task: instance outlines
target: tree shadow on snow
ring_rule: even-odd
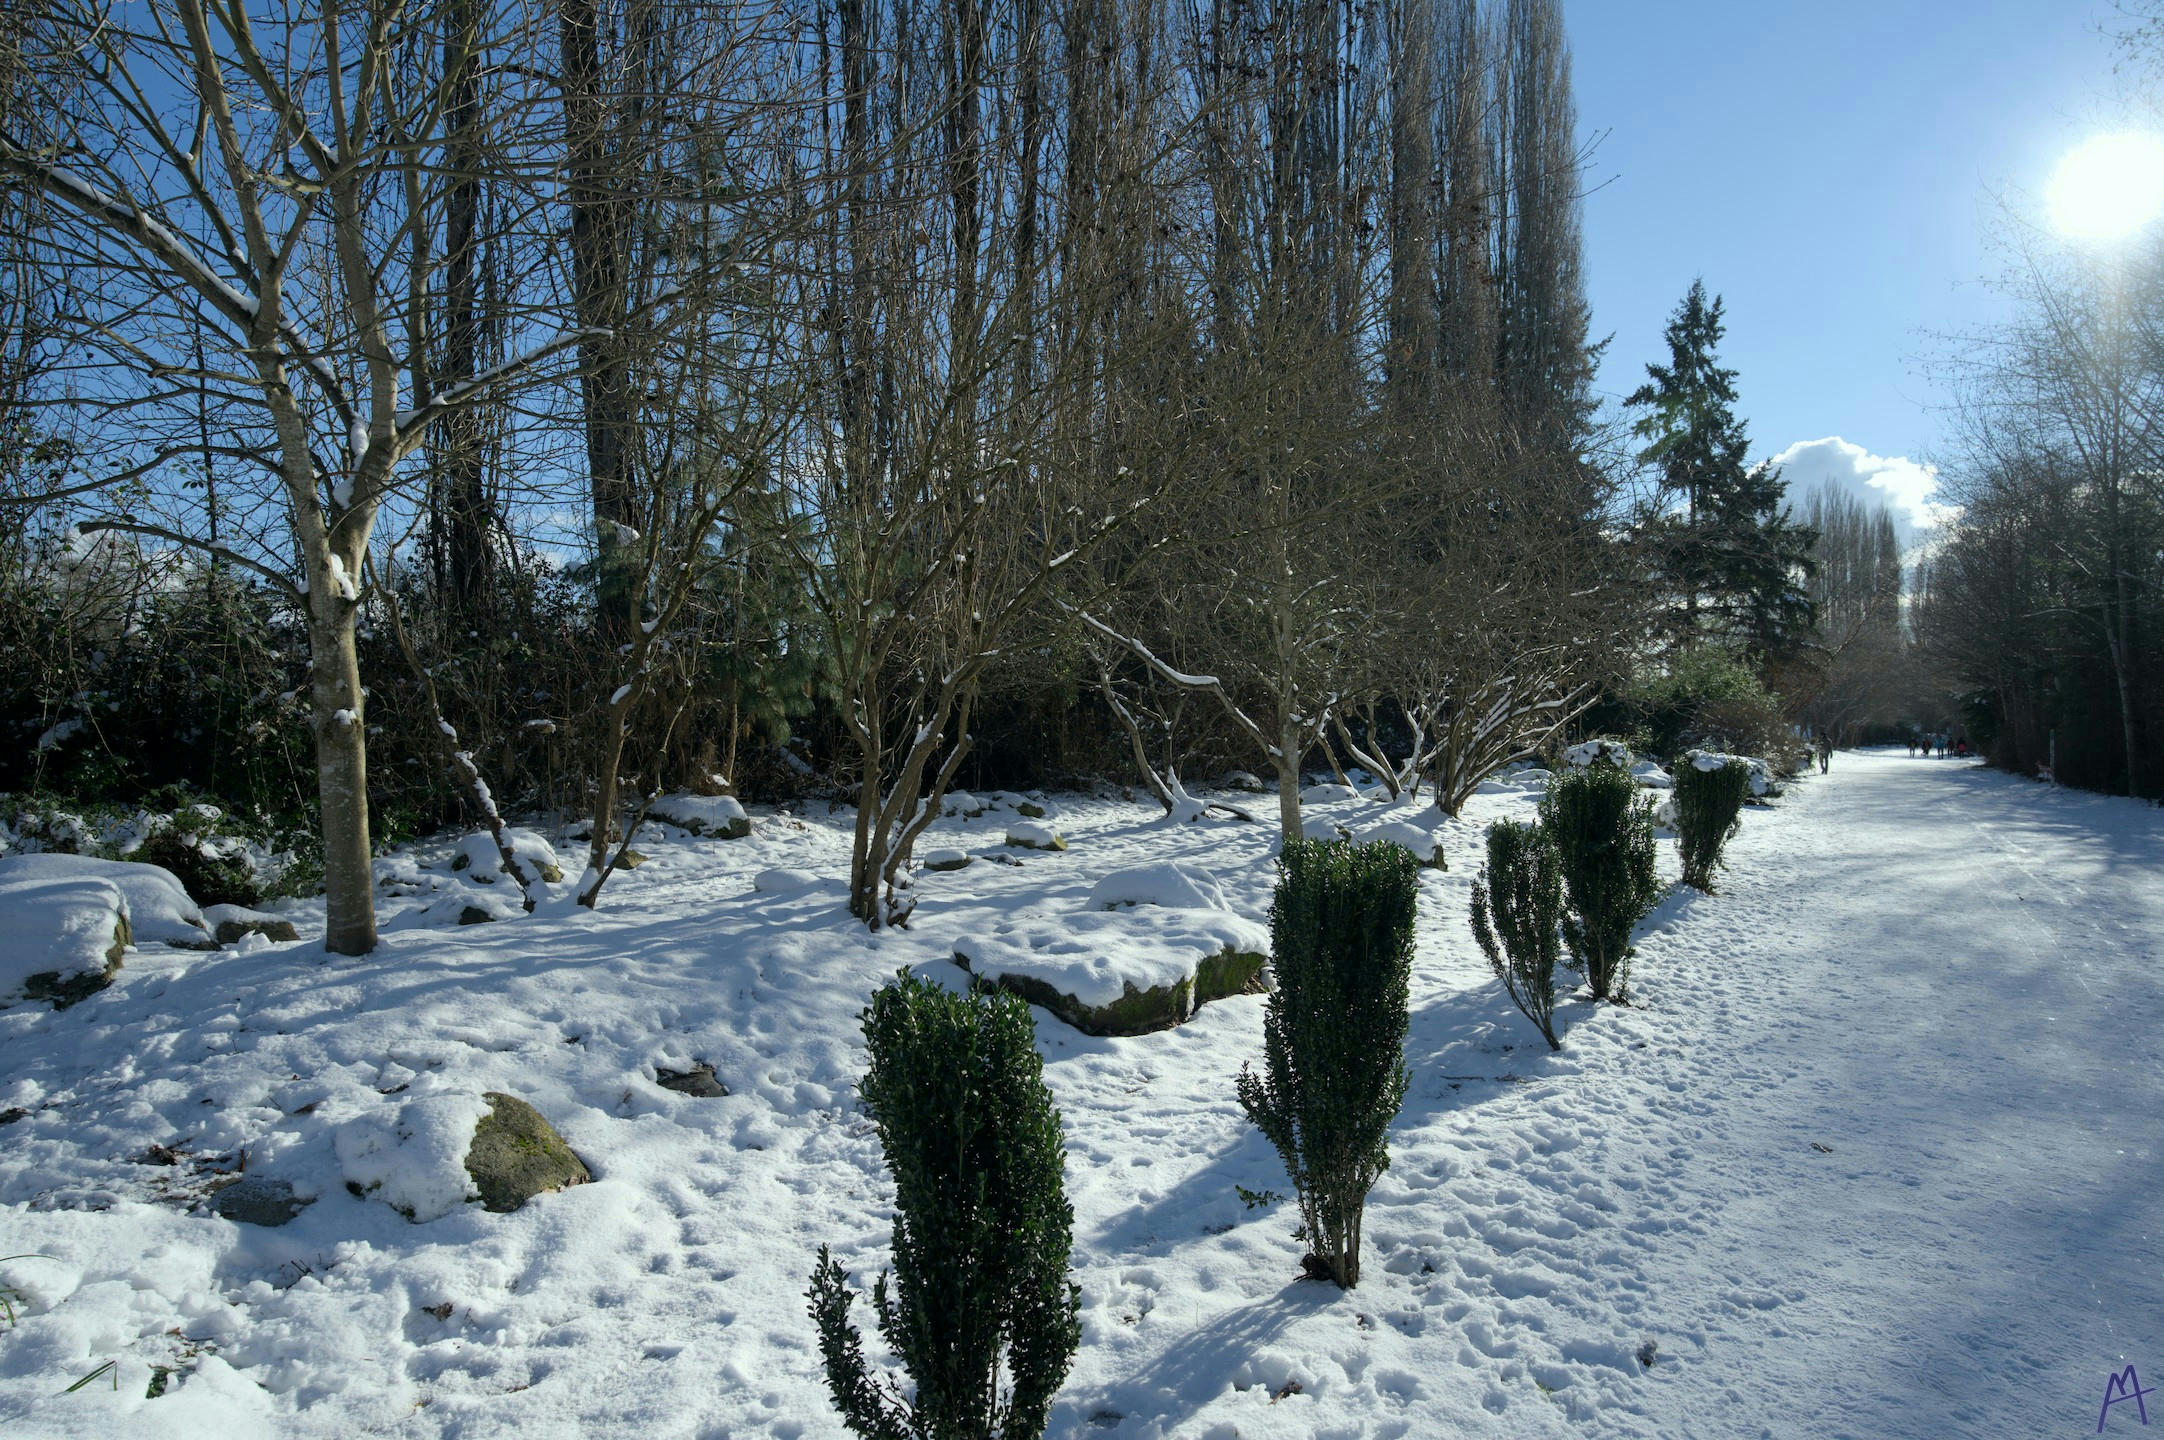
[[[1051,1433],[1082,1433],[1082,1422],[1107,1423],[1094,1417],[1117,1416],[1122,1420],[1149,1419],[1168,1431],[1218,1397],[1229,1376],[1237,1386],[1263,1350],[1277,1342],[1292,1324],[1329,1309],[1343,1299],[1345,1293],[1327,1284],[1296,1279],[1272,1294],[1239,1305],[1184,1335],[1124,1380],[1093,1391],[1074,1393],[1060,1403]],[[1272,1384],[1274,1377],[1258,1374],[1245,1377],[1248,1384]]]
[[[1438,1116],[1493,1100],[1513,1085],[1552,1078],[1574,1070],[1569,1033],[1601,1008],[1581,991],[1558,998],[1553,1023],[1565,1050],[1552,1053],[1536,1027],[1517,1008],[1497,980],[1486,984],[1444,995],[1412,1012],[1405,1051],[1411,1079],[1394,1128],[1410,1128],[1430,1123]]]

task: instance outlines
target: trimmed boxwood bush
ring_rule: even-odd
[[[1615,764],[1598,760],[1586,768],[1556,775],[1541,802],[1540,817],[1558,852],[1568,904],[1560,922],[1572,969],[1582,972],[1595,999],[1625,1002],[1632,930],[1659,899],[1652,804],[1629,773]]]
[[[1361,1228],[1367,1194],[1388,1163],[1387,1134],[1408,1085],[1403,1049],[1409,1022],[1409,981],[1414,942],[1419,866],[1412,853],[1397,845],[1362,846],[1348,842],[1293,841],[1285,845],[1270,916],[1276,989],[1265,1002],[1263,1071],[1259,1076],[1244,1066],[1238,1081],[1238,1098],[1249,1117],[1276,1148],[1294,1185],[1309,1251],[1301,1264],[1309,1275],[1350,1289],[1358,1283]]]
[[[873,1440],[1037,1440],[1079,1342],[1078,1289],[1067,1281],[1073,1213],[1064,1193],[1062,1124],[1044,1082],[1029,1006],[1011,993],[957,994],[904,973],[876,995],[862,1018],[871,1060],[860,1091],[876,1125],[896,1191],[892,1284],[884,1273],[873,1286],[872,1303],[880,1333],[916,1384],[913,1400],[869,1372],[849,1311],[855,1297],[831,1251],[822,1246],[808,1295],[833,1398],[849,1430]]]
[[[1563,887],[1560,857],[1552,839],[1540,825],[1498,821],[1487,831],[1487,864],[1473,887],[1470,921],[1476,940],[1515,1004],[1534,1023],[1554,1051],[1562,1048],[1552,1026],[1555,1003],[1554,973],[1560,954],[1559,932]]]
[[[1722,864],[1725,844],[1738,828],[1749,785],[1749,767],[1739,758],[1691,751],[1674,770],[1674,795],[1684,882],[1706,893],[1713,893],[1712,872]]]

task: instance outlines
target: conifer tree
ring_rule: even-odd
[[[1646,443],[1638,458],[1658,475],[1661,502],[1646,531],[1655,566],[1680,603],[1674,637],[1687,646],[1703,639],[1726,640],[1770,659],[1796,648],[1812,626],[1812,603],[1803,583],[1811,573],[1814,533],[1797,523],[1784,503],[1786,483],[1770,464],[1749,465],[1747,429],[1736,415],[1736,371],[1719,366],[1716,353],[1725,333],[1722,297],[1708,299],[1702,279],[1694,282],[1665,331],[1670,363],[1647,365],[1648,380],[1628,397],[1625,405],[1643,410],[1632,432]]]

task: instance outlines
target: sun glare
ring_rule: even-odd
[[[2053,223],[2062,234],[2082,240],[2114,240],[2133,234],[2164,210],[2164,137],[2146,133],[2098,135],[2078,145],[2063,157],[2049,186],[2048,197]]]

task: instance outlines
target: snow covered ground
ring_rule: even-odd
[[[2095,1433],[2108,1374],[2164,1375],[2164,954],[2164,827],[2156,810],[1885,752],[1836,755],[1831,773],[1748,815],[1720,896],[1673,896],[1644,927],[1630,1009],[1564,1004],[1565,1050],[1553,1057],[1490,977],[1464,925],[1480,824],[1530,810],[1530,795],[1492,790],[1443,827],[1450,872],[1425,872],[1405,1104],[1368,1217],[1367,1279],[1351,1294],[1299,1280],[1289,1204],[1247,1208],[1236,1189],[1286,1191],[1275,1156],[1239,1113],[1231,1080],[1259,1048],[1260,997],[1217,1000],[1174,1031],[1090,1039],[1039,1013],[1046,1072],[1065,1119],[1085,1338],[1051,1433],[1220,1440],[1320,1436],[2070,1436]],[[1000,815],[944,820],[924,844],[1020,858],[921,876],[914,928],[872,937],[841,913],[848,816],[754,817],[753,839],[654,842],[589,915],[559,886],[533,916],[455,929],[419,923],[450,847],[409,857],[410,922],[363,962],[253,939],[226,953],[132,950],[116,987],[68,1011],[0,1010],[0,1117],[1,1224],[1,1262],[0,1432],[8,1435],[837,1437],[801,1295],[821,1242],[866,1282],[884,1260],[891,1191],[851,1087],[863,1061],[855,1017],[873,986],[905,964],[945,970],[955,940],[996,925],[1056,927],[1109,872],[1174,859],[1205,869],[1250,921],[1268,904],[1270,835],[1230,820],[1167,828],[1137,806],[1061,797],[1054,813],[1067,853],[1004,851]],[[355,1142],[419,1102],[454,1108],[486,1089],[531,1100],[593,1169],[595,1181],[501,1216],[467,1205],[424,1225],[345,1191]],[[318,1199],[283,1229],[230,1223],[192,1205],[238,1157]],[[734,1094],[703,1100],[658,1087],[653,1076],[705,1060]],[[1370,801],[1317,807],[1350,827],[1388,818]],[[782,870],[830,879],[755,890],[754,877]],[[2105,1417],[2114,1433],[2140,1428],[2126,1403]]]

